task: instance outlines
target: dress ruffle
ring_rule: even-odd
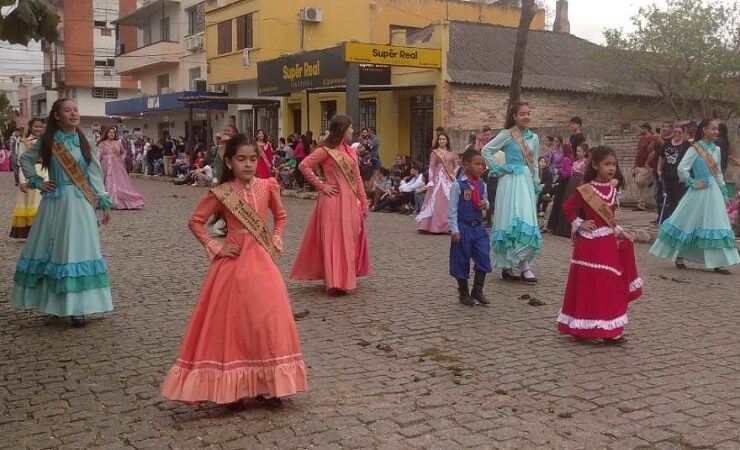
[[[246,398],[253,398],[259,395],[265,395],[275,397],[283,397],[307,391],[305,367],[301,354],[292,356],[269,361],[238,361],[226,364],[202,362],[190,363],[179,360],[170,370],[161,388],[162,395],[171,400],[189,402],[210,401],[221,404],[230,403]]]
[[[49,257],[44,259],[31,259],[21,256],[16,267],[16,272],[27,274],[40,275],[58,279],[65,278],[89,276],[97,275],[107,273],[108,269],[107,265],[103,259],[90,260],[73,263],[55,263],[50,261],[51,256],[49,253]]]
[[[685,232],[671,223],[670,218],[661,225],[658,236],[659,239],[669,246],[680,251],[689,248],[711,249],[722,248],[734,249],[736,247],[734,234],[731,229],[706,229],[698,228],[689,233]]]
[[[539,254],[541,249],[542,238],[538,227],[528,224],[516,216],[507,230],[495,230],[492,237],[494,252],[502,253],[522,245],[530,247],[535,250],[535,254]]]

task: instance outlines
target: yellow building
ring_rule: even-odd
[[[207,75],[209,85],[225,86],[231,97],[257,98],[257,63],[304,51],[327,49],[344,42],[391,43],[405,45],[407,36],[433,23],[444,23],[453,20],[512,26],[518,25],[520,11],[502,2],[489,3],[455,0],[210,0],[206,7],[206,52],[208,64]],[[390,86],[375,90],[362,89],[359,126],[375,126],[381,139],[381,158],[387,165],[396,153],[409,154],[429,145],[430,130],[442,123],[442,91],[445,85],[445,57],[440,69],[393,68]],[[282,136],[311,129],[316,135],[322,131],[332,114],[345,112],[345,93],[341,92],[294,93],[282,100],[282,107],[241,105],[230,107],[228,120],[234,122],[242,131],[249,132],[261,127],[274,136]],[[441,49],[443,56],[450,41],[447,36],[435,33],[420,46]],[[544,13],[540,12],[533,21],[532,29],[544,29]]]

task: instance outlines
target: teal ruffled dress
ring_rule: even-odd
[[[702,264],[708,268],[724,267],[740,263],[734,235],[725,206],[726,187],[721,171],[715,179],[706,163],[699,155],[694,148],[690,146],[678,167],[678,173],[681,180],[688,188],[687,193],[683,196],[674,212],[660,227],[656,242],[650,249],[651,254],[675,261],[679,256],[686,260]],[[714,144],[703,140],[698,143],[708,152],[720,168],[720,148]],[[698,181],[704,181],[708,185],[706,189],[695,189],[694,184]],[[694,179],[689,175],[693,169]]]
[[[100,250],[96,213],[83,194],[67,176],[57,159],[52,156],[49,171],[49,178],[56,183],[56,190],[43,193],[37,216],[16,267],[13,292],[11,298],[12,304],[19,307],[37,309],[44,313],[61,317],[85,315],[113,310],[108,269]],[[101,209],[108,210],[112,205],[104,189],[101,166],[94,154],[89,166],[81,153],[79,138],[76,133],[67,135],[58,130],[54,139],[65,145],[87,176],[88,181]],[[41,139],[20,157],[20,165],[31,189],[40,187],[44,180],[36,173],[34,165],[39,158]]]
[[[536,204],[539,187],[539,175],[536,165],[533,171],[527,165],[522,150],[506,128],[482,148],[482,154],[489,168],[489,172],[499,177],[494,210],[492,235],[493,263],[498,268],[518,268],[522,262],[532,263],[541,250],[542,240],[537,218]],[[537,162],[539,143],[538,136],[528,129],[520,131],[532,154],[533,161]],[[505,164],[498,164],[493,156],[500,150],[505,154]]]

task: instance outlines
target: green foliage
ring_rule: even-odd
[[[0,6],[16,6],[7,15],[0,15],[0,40],[7,41],[12,44],[28,45],[31,40],[37,41],[44,39],[49,42],[55,42],[58,38],[58,25],[61,18],[54,9],[46,2],[42,0],[0,0]]]
[[[739,112],[740,90],[740,9],[737,3],[724,3],[720,1],[694,0],[667,0],[662,8],[655,4],[640,8],[632,20],[635,30],[629,34],[620,29],[609,29],[604,31],[607,48],[625,51],[632,61],[636,77],[653,83],[679,119],[703,116],[728,116]]]
[[[0,135],[5,138],[9,136],[15,128],[15,112],[11,106],[9,100],[4,92],[0,92]]]

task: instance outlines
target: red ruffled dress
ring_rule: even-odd
[[[186,402],[210,401],[223,404],[261,395],[283,397],[307,390],[305,367],[287,290],[278,268],[269,254],[245,228],[241,222],[210,192],[199,204],[189,220],[188,226],[213,259],[175,363],[170,370],[161,388],[162,395],[168,399]],[[281,236],[287,220],[287,215],[281,201],[280,189],[274,178],[266,179],[254,178],[249,191],[232,181],[233,188],[267,221],[269,210],[274,220],[273,243],[277,249],[282,249]],[[223,215],[229,228],[224,243],[212,239],[206,228],[207,220],[217,212]],[[216,257],[225,242],[241,247],[239,255],[233,258]]]
[[[613,339],[622,336],[624,326],[628,323],[627,313],[628,303],[642,295],[642,281],[638,276],[633,245],[630,241],[618,238],[623,230],[618,226],[612,228],[586,202],[579,191],[575,191],[565,203],[562,208],[563,213],[572,225],[574,245],[569,273],[562,307],[558,317],[558,331],[575,337]],[[590,184],[598,195],[614,210],[616,201],[616,189],[609,184],[592,181]],[[583,220],[593,220],[597,228],[593,231],[578,230]]]

